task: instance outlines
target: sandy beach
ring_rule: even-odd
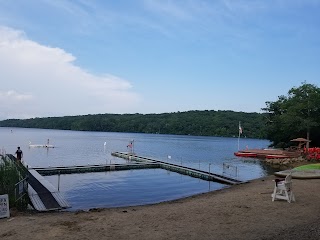
[[[91,239],[194,239],[283,239],[320,239],[320,179],[306,180],[293,179],[293,191],[296,197],[296,202],[291,203],[281,200],[271,202],[271,195],[274,185],[275,176],[270,176],[260,179],[254,180],[248,183],[229,187],[224,189],[187,198],[153,205],[93,210],[84,212],[26,213],[13,213],[11,219],[0,219],[0,239]]]

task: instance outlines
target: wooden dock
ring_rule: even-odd
[[[231,185],[243,183],[243,182],[237,179],[234,179],[226,176],[213,173],[200,170],[187,167],[170,163],[144,157],[134,155],[129,153],[113,152],[112,155],[113,156],[126,159],[130,161],[133,161],[149,163],[154,163],[159,164],[159,167],[167,170],[172,171],[185,175],[198,178],[209,181],[213,181],[225,184],[227,184]]]
[[[213,181],[231,185],[243,183],[242,181],[235,179],[226,176],[187,167],[171,163],[161,161],[128,153],[113,152],[112,155],[120,158],[127,159],[129,162],[125,164],[115,164],[93,165],[66,166],[43,168],[38,167],[36,168],[25,167],[28,172],[28,194],[34,208],[38,211],[46,211],[59,210],[71,207],[56,188],[44,178],[43,175],[50,175],[67,174],[91,172],[114,171],[137,169],[160,168],[208,181]],[[12,161],[16,162],[16,158],[11,154],[6,154]]]
[[[243,183],[242,181],[227,176],[221,175],[214,173],[192,168],[187,167],[171,163],[161,161],[145,157],[133,155],[129,153],[113,152],[112,155],[116,157],[122,158],[127,160],[130,162],[123,164],[115,164],[93,165],[70,166],[66,166],[43,168],[34,168],[32,169],[43,175],[74,174],[75,173],[97,172],[110,171],[115,171],[137,169],[162,168],[166,170],[175,172],[193,177],[202,179],[208,181],[213,181],[225,184],[233,185]]]
[[[90,172],[95,172],[116,171],[126,170],[137,169],[160,168],[159,164],[155,163],[130,163],[126,164],[114,164],[94,165],[90,165],[68,166],[62,166],[56,167],[42,168],[38,167],[32,169],[35,170],[42,175],[46,176],[50,175],[67,174],[83,173]]]

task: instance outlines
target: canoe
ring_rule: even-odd
[[[235,152],[234,155],[240,157],[257,157],[257,154],[256,153],[242,152]]]

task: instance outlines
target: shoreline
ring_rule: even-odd
[[[301,180],[293,179],[293,191],[296,197],[296,202],[290,203],[282,201],[271,202],[271,194],[273,190],[275,176],[269,176],[253,180],[243,184],[232,186],[215,191],[192,196],[185,198],[156,204],[137,206],[100,209],[94,209],[90,211],[41,213],[14,213],[10,219],[0,219],[0,239],[93,239],[221,239],[290,239],[318,239],[320,235],[320,194],[315,190],[319,189],[320,179]]]

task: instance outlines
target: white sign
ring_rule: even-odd
[[[0,195],[0,219],[3,218],[7,217],[8,219],[10,216],[9,205],[9,201],[8,194],[4,194],[6,195]]]

